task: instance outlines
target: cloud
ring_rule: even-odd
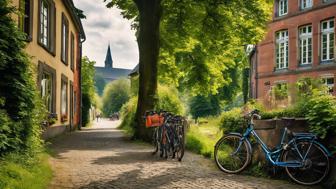
[[[83,10],[87,18],[82,21],[87,38],[87,39],[83,45],[83,55],[88,57],[92,60],[96,61],[96,66],[104,66],[104,62],[108,45],[110,43],[112,53],[112,57],[114,62],[114,66],[120,68],[127,68],[131,69],[135,67],[139,59],[137,41],[136,43],[135,31],[131,30],[131,21],[124,19],[120,14],[121,11],[116,8],[109,9],[105,7],[103,0],[74,0],[75,5],[80,9]]]

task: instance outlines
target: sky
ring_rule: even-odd
[[[138,52],[138,48],[135,35],[135,31],[131,29],[131,22],[120,15],[120,10],[116,8],[107,9],[103,0],[73,0],[76,7],[84,11],[86,18],[82,20],[82,22],[86,35],[87,40],[83,43],[83,56],[88,56],[91,61],[96,61],[96,66],[104,66],[104,62],[106,55],[108,44],[110,43],[113,62],[113,66],[117,68],[123,68],[132,69],[137,65],[139,57]]]

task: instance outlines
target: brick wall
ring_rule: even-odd
[[[327,74],[334,76],[336,75],[336,65],[335,60],[328,64],[321,64],[320,57],[320,25],[321,21],[332,18],[335,23],[336,9],[336,0],[329,3],[322,3],[322,0],[317,0],[313,1],[313,7],[305,11],[300,10],[299,0],[288,0],[288,14],[281,17],[277,17],[277,3],[275,3],[273,21],[269,23],[267,33],[263,41],[258,44],[254,57],[251,58],[252,62],[251,89],[252,96],[259,99],[263,99],[266,95],[272,85],[278,81],[284,81],[287,83],[295,83],[299,78],[306,77],[322,77]],[[312,44],[313,58],[312,65],[307,67],[303,67],[299,65],[299,36],[298,27],[308,24],[312,24]],[[288,30],[289,41],[288,44],[289,51],[288,68],[280,71],[275,71],[276,62],[275,59],[275,33],[284,29]],[[252,73],[254,69],[256,72]]]

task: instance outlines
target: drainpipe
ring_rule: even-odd
[[[256,70],[255,71],[256,75],[255,73],[255,78],[256,86],[255,84],[256,88],[255,86],[256,89],[255,94],[255,98],[258,99],[258,45],[256,45],[255,50],[256,55],[255,59],[256,57],[255,68]]]
[[[79,89],[80,99],[80,103],[79,120],[79,124],[78,129],[81,130],[82,126],[82,110],[83,106],[82,99],[82,90],[81,86],[82,82],[82,70],[81,72],[82,64],[82,45],[86,40],[86,36],[81,34],[80,33],[80,38],[81,40],[79,44],[80,54],[79,71]]]

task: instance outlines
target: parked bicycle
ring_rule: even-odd
[[[169,155],[173,158],[177,158],[180,162],[184,156],[185,142],[185,130],[186,120],[180,116],[176,116],[169,112],[165,111],[158,111],[160,112],[152,111],[146,111],[146,127],[154,127],[153,138],[154,150],[153,155],[160,151],[160,157],[168,158]]]
[[[330,157],[332,157],[331,153],[322,144],[317,141],[317,136],[311,133],[294,133],[285,128],[282,134],[281,140],[278,146],[272,150],[266,145],[254,130],[254,118],[260,119],[261,117],[258,110],[253,110],[248,115],[249,120],[246,131],[243,135],[239,133],[230,133],[222,137],[215,146],[214,156],[217,166],[224,172],[233,174],[241,172],[250,164],[252,155],[252,148],[250,140],[251,135],[255,138],[257,143],[261,146],[267,160],[274,166],[284,167],[287,173],[291,179],[300,184],[307,185],[312,185],[320,183],[328,174],[330,167]],[[285,139],[286,137],[292,137],[287,142]]]

